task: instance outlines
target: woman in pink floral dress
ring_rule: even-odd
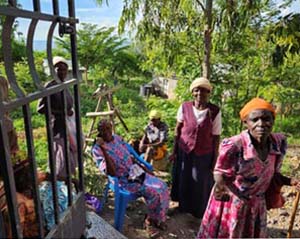
[[[157,228],[164,230],[166,229],[166,213],[169,207],[169,192],[166,183],[153,175],[140,165],[136,163],[127,148],[125,143],[120,136],[112,134],[112,126],[110,122],[106,120],[101,120],[98,125],[98,137],[92,149],[92,156],[98,168],[109,175],[118,177],[121,187],[133,193],[136,193],[144,197],[147,205],[148,213],[145,219],[145,226],[148,230],[151,238],[157,237],[160,232],[154,229]]]
[[[280,177],[282,184],[295,186],[299,191],[300,187],[300,181],[294,178],[290,179],[280,174],[280,169],[283,157],[286,151],[286,138],[281,134],[271,133],[275,118],[275,111],[272,105],[262,99],[254,98],[244,106],[240,113],[241,119],[248,128],[240,134],[224,140],[221,144],[219,156],[214,171],[214,178],[216,183],[213,190],[197,236],[199,238],[263,238],[267,237],[267,218],[265,193],[268,188],[273,176],[276,175]]]

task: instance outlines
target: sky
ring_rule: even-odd
[[[117,26],[122,10],[122,0],[109,0],[109,4],[108,6],[104,3],[101,7],[96,4],[94,0],[75,0],[75,14],[77,19],[79,19],[79,23],[85,22],[86,23],[90,23],[108,27],[113,26]],[[37,27],[34,39],[35,40],[43,41],[46,40],[47,36],[48,29],[50,24],[46,22],[40,22]],[[41,8],[41,12],[51,14],[53,13],[52,6],[52,0],[40,0]],[[22,33],[24,38],[26,38],[27,31],[30,21],[26,19],[22,19],[18,19],[19,24],[18,31]],[[68,14],[67,4],[67,0],[58,0],[59,6],[60,15],[67,16]],[[32,0],[19,0],[18,2],[20,3],[23,9],[32,11],[33,9]]]
[[[95,0],[75,0],[75,10],[76,18],[78,18],[80,23],[84,22],[87,23],[97,24],[100,26],[104,26],[108,27],[113,26],[117,26],[122,10],[123,0],[108,0],[109,4],[108,6],[104,3],[101,7],[95,3]],[[40,22],[37,27],[34,40],[45,41],[47,36],[47,33],[50,23]],[[29,20],[23,19],[18,19],[19,23],[18,31],[22,33],[24,38],[26,38],[27,31],[29,23]],[[40,0],[42,12],[52,14],[52,0]],[[67,6],[67,0],[58,0],[60,8],[60,14],[66,17],[68,13]],[[300,12],[300,0],[296,0],[293,5],[291,9],[282,9],[283,15],[288,13],[291,11],[295,11]],[[23,9],[29,10],[33,10],[32,0],[19,0],[18,2],[22,5]],[[280,4],[281,0],[276,0],[277,4]],[[105,0],[102,2],[106,2]]]

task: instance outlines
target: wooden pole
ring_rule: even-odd
[[[295,219],[298,206],[300,198],[300,192],[297,192],[296,197],[296,199],[294,200],[292,212],[291,218],[288,231],[287,236],[287,238],[291,238],[292,237],[292,233],[294,221]]]
[[[96,119],[97,118],[93,118],[90,127],[88,134],[87,133],[86,138],[89,138],[91,136],[92,130],[93,130]],[[98,99],[97,105],[95,111],[96,112],[98,112],[100,108],[102,97],[101,95]],[[84,142],[83,151],[84,152],[87,146],[87,144],[88,143]]]

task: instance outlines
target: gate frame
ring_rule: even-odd
[[[76,46],[76,25],[79,21],[75,17],[75,9],[74,0],[68,0],[68,17],[60,16],[58,0],[52,0],[53,14],[45,14],[41,12],[40,4],[40,0],[33,0],[33,11],[23,10],[17,7],[16,0],[8,0],[8,6],[0,6],[0,16],[5,16],[5,20],[2,28],[2,41],[4,60],[4,64],[7,78],[11,88],[16,95],[15,99],[9,102],[0,102],[0,163],[1,174],[3,178],[6,199],[10,220],[11,229],[13,238],[22,238],[17,206],[16,191],[13,167],[11,162],[7,132],[4,126],[3,121],[5,112],[10,112],[18,108],[22,108],[26,137],[28,158],[34,187],[33,194],[36,216],[39,227],[39,238],[78,238],[84,233],[85,223],[85,201],[84,196],[82,138],[81,120],[80,115],[79,76]],[[53,135],[51,125],[51,118],[50,95],[61,92],[63,99],[63,116],[67,116],[66,109],[66,105],[65,90],[71,87],[73,88],[74,107],[76,122],[78,162],[78,171],[79,185],[76,197],[72,197],[72,191],[69,156],[68,150],[69,144],[67,139],[66,122],[64,126],[65,154],[67,170],[68,204],[69,206],[61,218],[59,217],[55,170],[55,160],[53,156]],[[52,41],[55,28],[58,26],[59,35],[70,34],[70,39],[72,62],[72,70],[73,78],[69,80],[48,88],[43,87],[36,71],[33,52],[33,42],[35,30],[39,21],[51,22],[48,32],[47,41],[47,55],[51,76],[55,79],[57,79],[52,62]],[[37,173],[37,167],[35,155],[34,140],[31,119],[30,103],[41,98],[46,98],[46,112],[45,117],[47,132],[48,149],[53,197],[55,225],[46,236],[44,234],[44,221],[43,223],[41,204],[38,190]],[[22,91],[17,82],[13,67],[11,40],[12,28],[17,17],[31,19],[27,35],[27,58],[31,76],[37,91],[27,95]],[[6,237],[2,215],[0,214],[0,238]]]

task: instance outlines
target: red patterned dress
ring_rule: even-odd
[[[214,172],[216,174],[222,174],[227,180],[227,185],[230,190],[230,200],[226,202],[219,201],[215,199],[212,193],[199,230],[197,238],[263,238],[267,237],[267,215],[265,195],[264,194],[268,187],[274,173],[280,171],[281,163],[286,151],[286,138],[281,134],[271,134],[270,139],[270,153],[265,161],[260,160],[250,138],[248,131],[243,131],[240,135],[234,136],[223,141],[220,148],[220,152]]]

